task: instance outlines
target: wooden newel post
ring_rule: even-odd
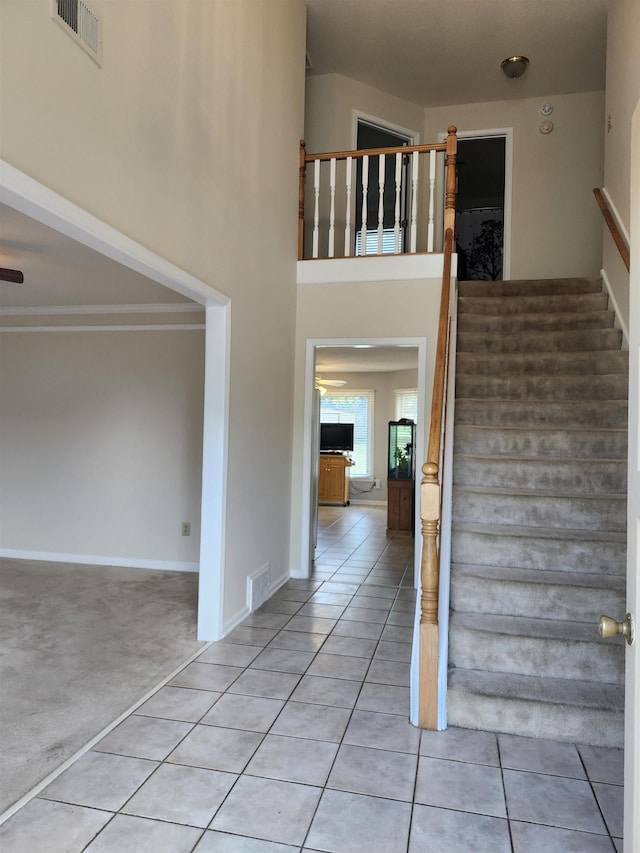
[[[419,692],[418,725],[425,729],[436,730],[438,719],[438,659],[439,639],[438,616],[438,586],[439,566],[437,538],[438,534],[440,510],[440,490],[438,482],[438,464],[428,461],[422,468],[423,476],[421,483],[421,501],[420,512],[422,524],[423,547],[421,569],[421,583],[422,587],[419,635]]]
[[[438,480],[438,465],[433,462],[429,462],[422,466],[423,478],[421,482],[420,497],[421,502],[420,511],[422,525],[423,547],[422,553],[421,572],[422,591],[421,598],[421,623],[438,624],[439,569],[438,548],[437,540],[440,516],[440,490]]]
[[[457,126],[449,126],[446,144],[446,153],[445,157],[446,173],[444,227],[445,233],[450,227],[455,234],[455,213],[457,186],[456,166],[457,150]]]
[[[306,158],[306,145],[304,140],[300,140],[299,167],[299,201],[298,224],[298,260],[304,260],[304,240],[305,192]]]

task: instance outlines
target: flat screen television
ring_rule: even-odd
[[[320,423],[320,452],[339,451],[353,451],[354,447],[354,425],[350,423]]]

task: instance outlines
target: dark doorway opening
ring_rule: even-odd
[[[471,139],[459,139],[457,159],[458,191],[456,201],[456,245],[458,256],[458,280],[503,280],[505,171],[506,140],[504,136]]]
[[[366,231],[364,248],[362,236],[363,217],[362,160],[357,161],[355,204],[355,245],[354,250],[356,255],[378,254],[378,227],[380,192],[379,187],[379,160],[377,156],[369,159],[368,170],[368,187],[366,209]],[[396,211],[395,155],[386,155],[385,160],[383,195],[383,254],[394,252],[394,231]],[[358,150],[411,145],[413,141],[410,137],[358,119],[356,146]],[[408,221],[408,195],[407,191],[410,165],[408,156],[403,156],[399,215],[400,225],[400,253],[406,243],[406,232]]]

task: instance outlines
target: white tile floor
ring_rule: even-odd
[[[376,509],[323,507],[316,571],[311,581],[292,580],[221,643],[211,647],[0,827],[0,849],[9,853],[305,853],[320,851],[331,853],[552,853],[622,851],[622,752],[455,728],[443,733],[422,732],[408,724],[409,666],[415,593],[412,588],[412,540],[385,538],[385,512]]]

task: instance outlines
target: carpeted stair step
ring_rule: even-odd
[[[605,643],[599,638],[597,623],[578,622],[540,618],[471,613],[454,611],[450,619],[449,663],[453,668],[476,669],[482,668],[489,671],[525,675],[536,675],[542,678],[559,678],[617,684],[622,684],[624,677],[624,657],[619,654],[619,644],[624,642],[624,638],[616,638],[617,642]]]
[[[565,528],[622,532],[626,531],[626,494],[590,495],[557,491],[532,490],[528,491],[508,488],[469,486],[454,486],[453,491],[454,510],[453,521],[481,522],[489,518],[493,524],[525,525],[535,528]]]
[[[460,297],[472,296],[481,297],[503,297],[537,295],[581,294],[598,292],[602,292],[602,283],[601,279],[581,278],[567,278],[565,279],[534,279],[499,281],[464,281],[458,283],[458,292]]]
[[[503,315],[559,312],[608,311],[608,296],[604,291],[584,294],[551,294],[541,295],[533,294],[501,296],[461,296],[458,301],[458,315],[471,313],[476,314]]]
[[[571,428],[578,429],[588,424],[590,429],[621,429],[627,425],[627,401],[623,400],[558,402],[554,401],[542,401],[534,405],[529,401],[518,401],[486,400],[475,398],[463,398],[455,400],[455,424],[501,427],[505,426]]]
[[[619,575],[625,571],[626,561],[626,534],[605,531],[543,528],[532,529],[527,526],[518,526],[510,524],[472,523],[464,521],[455,523],[452,529],[451,558],[453,563],[479,564],[501,567],[517,566],[524,569],[561,571],[566,570],[590,574],[595,573],[605,576]]]
[[[474,485],[488,487],[507,485],[511,488],[532,489],[559,489],[582,493],[602,493],[623,494],[626,490],[627,468],[625,460],[565,458],[553,459],[482,455],[457,453],[454,458],[453,481],[455,485]]]
[[[552,331],[573,331],[589,329],[603,330],[614,326],[614,316],[609,310],[584,312],[559,312],[507,315],[462,314],[458,319],[458,332],[507,333],[511,335],[517,333],[535,330],[539,332]]]
[[[588,375],[603,375],[622,374],[626,376],[628,372],[628,352],[619,350],[546,353],[548,352],[498,353],[458,353],[456,369],[459,375],[486,374],[495,376],[528,375],[564,376],[573,375],[583,376]]]
[[[466,425],[458,425],[454,432],[454,453],[499,455],[532,457],[538,454],[544,458],[581,457],[626,460],[627,456],[627,429],[560,429],[542,428],[529,429],[505,426],[501,427]]]
[[[624,613],[626,579],[624,575],[615,576],[565,571],[550,571],[468,564],[456,564],[451,567],[451,605],[454,610],[506,616],[529,616],[542,613],[547,619],[581,621],[597,625],[601,613]]]
[[[621,686],[563,679],[543,679],[533,676],[512,675],[460,669],[452,669],[449,675],[448,700],[448,724],[471,729],[502,732],[533,737],[551,737],[556,740],[610,747],[619,747],[623,744],[624,722],[624,690]]]
[[[609,375],[533,376],[497,376],[466,374],[459,372],[456,378],[456,396],[460,398],[492,399],[506,401],[511,400],[554,401],[603,400],[627,400],[627,376],[622,374]]]
[[[457,339],[457,352],[505,353],[532,352],[546,353],[576,351],[582,352],[606,350],[621,350],[622,334],[621,329],[611,328],[604,329],[534,332],[523,332],[519,334],[488,334],[479,330],[466,332],[459,329]]]

